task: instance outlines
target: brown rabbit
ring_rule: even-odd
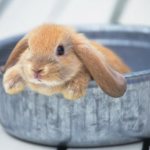
[[[73,30],[67,27],[60,25],[49,24],[45,24],[40,26],[33,30],[20,40],[15,47],[9,57],[6,63],[4,68],[5,72],[3,80],[4,90],[9,94],[15,94],[23,91],[26,86],[33,90],[42,94],[47,95],[51,95],[57,93],[62,93],[66,99],[77,99],[86,94],[86,90],[89,82],[92,77],[102,89],[109,95],[113,97],[118,97],[123,95],[126,89],[126,82],[124,77],[119,73],[126,73],[130,71],[129,67],[123,63],[123,61],[113,52],[107,48],[94,42],[87,39],[84,35],[77,33]]]

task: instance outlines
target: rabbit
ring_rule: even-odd
[[[73,100],[78,99],[86,94],[86,90],[90,81],[95,80],[96,82],[107,95],[114,97],[120,97],[125,93],[126,89],[126,81],[122,73],[127,73],[131,71],[130,67],[129,67],[122,61],[120,57],[111,50],[95,42],[90,40],[82,34],[77,32],[73,29],[69,27],[63,25],[53,24],[42,24],[32,30],[27,34],[17,43],[15,47],[12,51],[4,67],[3,85],[6,93],[11,94],[16,94],[21,92],[27,87],[36,92],[49,96],[54,94],[61,93],[65,98],[69,100]]]

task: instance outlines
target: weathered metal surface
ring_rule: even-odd
[[[128,83],[128,89],[124,96],[120,98],[112,98],[103,93],[96,85],[94,81],[90,83],[86,96],[76,101],[67,101],[60,95],[54,95],[49,97],[40,95],[27,89],[23,93],[12,96],[5,94],[2,85],[2,74],[0,77],[0,121],[2,125],[8,133],[14,136],[27,141],[54,146],[61,145],[65,145],[73,147],[88,147],[124,144],[139,141],[143,138],[150,137],[150,72],[149,67],[150,69],[150,29],[145,27],[134,27],[112,26],[107,27],[95,27],[90,29],[86,28],[80,28],[88,37],[100,41],[110,47],[121,55],[125,62],[133,68],[134,72],[126,76]],[[21,37],[14,37],[0,42],[0,64],[3,64],[15,43]]]

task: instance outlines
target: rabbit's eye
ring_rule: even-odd
[[[57,50],[56,54],[59,56],[64,55],[64,51],[65,53],[63,45],[59,45],[57,48]]]

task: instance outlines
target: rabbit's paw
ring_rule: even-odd
[[[16,94],[24,90],[24,82],[20,75],[15,72],[9,72],[11,71],[7,72],[7,70],[5,74],[4,73],[3,85],[6,93],[11,94]]]
[[[73,87],[68,87],[68,88],[64,90],[63,95],[66,99],[73,100],[79,99],[81,97],[85,95],[86,91],[86,90],[87,89],[76,86],[75,87],[71,86]]]

